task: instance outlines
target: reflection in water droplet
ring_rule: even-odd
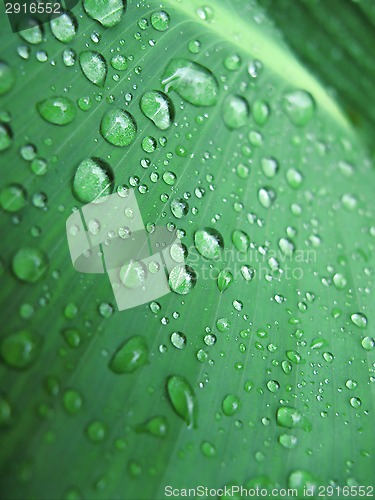
[[[167,12],[163,11],[158,11],[160,12],[154,12],[151,16],[151,26],[158,31],[165,31],[169,28],[170,18]]]
[[[52,124],[59,125],[66,125],[72,122],[76,115],[76,109],[72,101],[65,97],[52,97],[44,100],[40,102],[36,105],[38,112],[43,119],[48,122]]]
[[[63,14],[58,16],[51,19],[50,24],[51,30],[56,39],[64,43],[68,43],[73,40],[76,34],[77,28],[77,23],[76,19],[71,12],[66,12]]]
[[[189,293],[195,286],[197,279],[196,275],[194,271],[191,267],[182,265],[178,265],[173,268],[169,275],[169,285],[171,290],[176,293],[181,295],[185,295]]]
[[[141,99],[140,106],[142,113],[148,118],[161,130],[167,130],[171,125],[174,118],[174,110],[172,102],[167,95],[159,91],[151,91],[144,94]]]

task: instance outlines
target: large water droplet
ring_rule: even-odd
[[[249,111],[249,106],[245,98],[237,95],[230,95],[225,98],[223,103],[222,112],[222,117],[225,124],[229,129],[236,129],[241,127],[245,125],[248,119],[250,110]]]
[[[16,212],[20,210],[25,206],[26,202],[26,195],[23,187],[17,184],[9,184],[1,189],[0,194],[0,205],[2,209],[8,212]]]
[[[148,362],[148,348],[145,339],[140,336],[134,336],[121,345],[119,349],[114,354],[109,364],[109,368],[115,373],[118,374],[131,373],[143,366]]]
[[[77,28],[77,21],[71,12],[67,12],[54,18],[50,22],[51,30],[56,39],[64,43],[68,43],[73,40],[76,34]]]
[[[72,122],[76,115],[76,109],[72,101],[65,97],[52,97],[44,100],[40,102],[36,105],[38,112],[43,119],[50,123],[57,125],[66,125]]]
[[[190,385],[184,377],[174,375],[176,376],[170,376],[167,381],[167,389],[169,398],[174,409],[179,416],[188,424],[189,428],[193,427],[195,425],[197,413],[197,406],[194,393]]]
[[[301,428],[307,431],[311,431],[311,425],[309,421],[303,415],[303,414],[296,409],[291,407],[281,406],[277,411],[277,421],[278,425],[291,429],[294,428]]]
[[[151,91],[144,94],[141,99],[140,106],[142,113],[148,118],[161,130],[165,130],[169,128],[173,121],[174,117],[174,110],[172,102],[167,95],[159,91]]]
[[[123,15],[126,3],[125,0],[84,0],[83,5],[84,9],[89,16],[93,19],[97,21],[101,24],[106,28],[112,27],[119,23]]]
[[[19,35],[26,41],[31,44],[40,44],[43,40],[43,28],[37,19],[29,18],[22,24],[22,28],[27,27],[19,31]]]
[[[163,75],[162,83],[167,91],[174,90],[184,99],[190,103],[197,106],[211,106],[217,103],[219,93],[217,81],[211,72],[203,66],[187,59],[178,58],[171,61],[168,65]]]
[[[367,327],[367,318],[364,314],[360,313],[355,313],[351,315],[351,319],[354,324],[359,328],[364,329]]]
[[[2,95],[6,93],[11,90],[16,80],[16,77],[15,72],[11,66],[9,66],[6,62],[2,61],[0,61],[0,95]]]
[[[79,58],[80,65],[83,72],[87,79],[91,82],[100,87],[104,86],[107,74],[107,64],[105,58],[99,52],[91,51],[87,50],[80,53]]]
[[[46,272],[49,266],[48,258],[44,251],[38,248],[25,247],[18,250],[14,257],[13,256],[12,267],[13,271],[16,277],[22,281],[29,283],[34,283],[41,279]]]
[[[130,113],[121,109],[114,109],[106,112],[101,121],[100,130],[102,136],[110,143],[119,147],[129,146],[134,140],[136,136],[137,127],[134,119]]]
[[[313,116],[315,111],[315,103],[313,97],[307,92],[303,90],[296,90],[286,94],[283,98],[282,103],[283,108],[290,120],[293,124],[298,126],[302,126],[308,123]]]
[[[178,265],[173,268],[169,275],[169,285],[172,291],[178,294],[184,295],[189,293],[195,286],[197,280],[196,275],[194,271],[191,267],[182,265]]]
[[[113,173],[109,165],[99,158],[89,158],[82,161],[77,168],[73,181],[73,194],[78,200],[84,203],[88,203],[94,201],[103,196],[111,194],[113,190]]]
[[[212,260],[220,258],[222,250],[224,247],[223,239],[220,233],[216,230],[207,226],[206,228],[196,231],[194,235],[194,242],[195,246],[200,254],[207,259]]]
[[[145,281],[147,276],[147,269],[145,265],[140,261],[132,261],[128,263],[121,267],[119,275],[122,282],[126,287],[132,289],[137,288],[142,285]]]
[[[151,26],[158,31],[165,31],[167,30],[169,26],[170,18],[167,12],[163,11],[157,11],[159,12],[154,12],[151,16]]]
[[[41,337],[40,337],[34,333],[27,330],[21,330],[17,332],[7,336],[2,339],[0,345],[0,354],[4,362],[10,367],[20,369],[26,368],[32,364],[36,358],[39,352],[41,344]]]

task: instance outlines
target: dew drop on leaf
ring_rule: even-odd
[[[171,201],[170,208],[173,215],[178,219],[180,219],[187,215],[189,208],[188,203],[184,200],[180,198],[181,199],[175,199]]]
[[[46,121],[52,124],[59,125],[67,125],[72,122],[76,115],[76,109],[72,101],[65,97],[50,97],[36,104],[37,110],[41,117]]]
[[[22,27],[23,29],[25,25],[28,28],[19,31],[20,36],[27,42],[34,45],[39,44],[43,41],[43,27],[37,19],[31,18],[26,20],[26,23],[23,24]]]
[[[12,144],[13,140],[12,135],[12,131],[8,124],[0,123],[0,151],[3,151],[9,148]]]
[[[167,435],[168,431],[168,424],[167,419],[163,416],[156,416],[137,426],[136,431],[139,432],[145,432],[157,437],[161,437],[163,438]]]
[[[100,421],[96,420],[90,423],[86,428],[86,434],[90,441],[94,442],[98,442],[102,441],[105,437],[106,433],[106,429],[105,425]]]
[[[4,61],[0,61],[0,95],[2,95],[8,92],[12,89],[14,85],[16,80],[16,76],[15,72],[11,66],[5,62]]]
[[[364,314],[360,313],[355,313],[351,315],[351,321],[359,328],[363,329],[367,328],[367,318]]]
[[[220,291],[221,292],[223,292],[228,289],[228,288],[233,281],[233,275],[229,270],[223,269],[225,270],[221,270],[218,276],[217,280],[217,284]]]
[[[271,179],[274,178],[277,173],[279,169],[279,166],[277,160],[271,157],[267,158],[263,158],[261,161],[261,167],[263,172],[266,177]]]
[[[76,390],[72,389],[69,389],[64,392],[63,398],[63,402],[65,410],[70,414],[75,414],[79,412],[82,406],[82,399],[80,395]]]
[[[174,110],[172,102],[167,95],[159,91],[150,91],[143,94],[140,104],[141,111],[148,118],[161,130],[167,130],[171,125],[174,118]]]
[[[249,247],[250,243],[250,241],[248,235],[243,231],[239,230],[235,230],[232,234],[232,241],[235,247],[239,252],[246,253]]]
[[[245,98],[237,95],[229,95],[224,99],[222,107],[222,117],[225,124],[231,130],[239,128],[246,124],[250,113],[249,106]]]
[[[76,199],[84,203],[88,203],[94,201],[103,196],[111,194],[114,186],[113,184],[114,180],[113,173],[109,165],[99,158],[88,158],[80,163],[76,170],[73,181],[73,193]]]
[[[175,375],[169,377],[167,381],[167,390],[169,398],[173,408],[178,415],[188,424],[189,428],[195,426],[197,413],[197,405],[194,393],[190,385],[184,377]]]
[[[197,279],[195,272],[191,267],[182,265],[178,265],[173,268],[169,275],[169,285],[171,290],[176,293],[181,295],[185,295],[189,293],[195,286]]]
[[[213,106],[217,102],[219,93],[218,84],[213,74],[205,67],[187,59],[177,58],[170,61],[163,75],[162,84],[167,92],[174,90],[185,100],[190,103],[197,106]]]
[[[235,414],[239,411],[240,407],[240,399],[236,396],[232,394],[229,394],[223,399],[222,404],[222,408],[224,415],[229,416],[231,416]]]
[[[274,201],[276,197],[276,193],[273,189],[266,187],[264,187],[259,189],[258,194],[258,198],[261,205],[265,208],[270,208]]]
[[[26,202],[26,194],[22,186],[15,184],[10,184],[3,187],[0,191],[0,205],[2,209],[8,212],[16,212],[20,210],[25,206]]]
[[[144,338],[140,336],[134,336],[121,345],[112,358],[109,364],[109,367],[114,373],[119,374],[131,373],[143,366],[148,362],[148,349],[147,344]]]
[[[184,349],[186,345],[187,339],[186,341],[186,337],[183,333],[179,332],[173,332],[170,338],[172,345],[178,349]]]
[[[155,30],[163,32],[167,30],[169,26],[170,20],[170,18],[167,12],[163,11],[158,11],[160,12],[154,12],[151,16],[151,24]]]
[[[314,114],[315,110],[315,103],[313,97],[307,92],[303,90],[295,90],[284,95],[282,102],[282,107],[292,123],[297,126],[304,126],[310,121]]]
[[[34,362],[38,355],[41,345],[41,337],[34,333],[28,330],[21,330],[4,337],[3,337],[0,343],[0,353],[1,357],[6,364],[12,368],[21,369],[27,368]]]
[[[124,12],[126,4],[125,0],[84,0],[83,5],[85,12],[93,19],[97,21],[106,28],[109,28],[114,26],[120,22]]]
[[[71,12],[65,12],[65,13],[54,18],[50,22],[51,30],[56,39],[64,43],[68,43],[72,41],[76,34],[77,30],[77,23],[76,19]]]
[[[201,255],[209,260],[213,260],[218,259],[221,255],[222,251],[224,247],[223,239],[220,233],[216,230],[212,228],[208,227],[202,229],[195,232],[194,237],[194,243],[196,248]]]
[[[34,283],[43,277],[47,270],[48,270],[49,264],[48,258],[44,251],[38,248],[30,247],[26,247],[18,250],[14,256],[12,262],[12,269],[16,277],[20,280],[27,283]]]
[[[80,53],[79,58],[79,62],[83,73],[88,80],[100,88],[104,86],[107,74],[107,64],[105,58],[99,52],[86,50]]]
[[[121,109],[114,109],[106,112],[101,121],[100,128],[100,132],[104,139],[106,139],[109,143],[119,147],[129,146],[135,140],[137,129],[136,122],[131,114]]]
[[[296,409],[291,407],[281,406],[283,407],[278,408],[276,418],[277,418],[277,422],[279,426],[291,429],[294,428],[300,428],[306,431],[311,431],[311,425],[309,421],[303,415],[303,414]]]
[[[265,101],[261,100],[256,100],[252,105],[252,115],[256,124],[260,126],[262,126],[268,121],[270,113],[270,109],[268,104]]]
[[[9,402],[2,396],[0,396],[0,427],[7,425],[11,421],[12,415],[12,409]]]

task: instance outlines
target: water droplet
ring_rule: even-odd
[[[194,235],[194,243],[196,248],[201,255],[206,258],[210,260],[214,260],[220,258],[222,251],[224,247],[223,239],[220,233],[216,230],[207,226],[206,228],[196,231]]]
[[[114,109],[106,112],[101,121],[100,130],[102,136],[110,143],[116,146],[122,147],[130,145],[134,140],[136,136],[137,127],[134,119],[130,113],[121,109]]]
[[[54,97],[48,98],[40,102],[36,105],[38,112],[43,119],[48,122],[52,124],[59,125],[67,125],[72,122],[76,115],[76,109],[72,101],[65,97],[58,97]]]
[[[106,428],[104,424],[102,422],[98,421],[92,421],[86,428],[86,433],[91,442],[98,442],[102,441],[105,437],[106,433]]]
[[[148,118],[161,130],[165,130],[170,127],[174,119],[174,110],[172,102],[167,95],[159,91],[151,91],[144,94],[141,99],[140,106],[142,113]]]
[[[236,249],[240,252],[246,253],[249,247],[250,243],[250,241],[248,235],[244,232],[239,230],[235,230],[232,234],[232,241]]]
[[[359,328],[363,329],[367,328],[367,318],[364,314],[360,313],[355,313],[351,315],[351,319],[354,324]]]
[[[27,28],[19,31],[19,35],[26,41],[31,44],[40,44],[43,40],[43,28],[37,19],[29,18],[23,23],[22,27],[27,26]]]
[[[2,95],[10,91],[15,83],[16,79],[15,72],[12,67],[7,64],[6,62],[2,61],[0,61],[0,95]]]
[[[278,382],[274,380],[271,380],[267,382],[267,387],[270,392],[274,393],[278,391],[280,387],[280,384]]]
[[[228,289],[228,288],[233,281],[233,274],[228,270],[223,269],[225,270],[221,270],[218,276],[217,280],[217,284],[220,291],[221,292],[223,292]]]
[[[26,202],[26,194],[24,190],[21,185],[15,184],[9,184],[1,189],[0,194],[0,205],[2,209],[8,212],[16,212],[20,210],[25,206]]]
[[[12,267],[15,276],[20,280],[27,283],[34,283],[43,277],[47,270],[48,270],[49,264],[48,258],[44,251],[38,248],[27,247],[19,249],[13,258]]]
[[[77,391],[72,389],[67,389],[69,390],[66,390],[63,396],[63,401],[64,407],[67,412],[71,414],[75,414],[79,412],[82,406],[82,399],[80,395]]]
[[[163,416],[156,416],[141,424],[136,428],[137,432],[146,432],[154,436],[163,438],[167,435],[168,431],[168,424],[167,419]]]
[[[76,199],[84,203],[92,202],[103,196],[111,194],[113,190],[114,182],[113,173],[109,165],[99,158],[88,158],[80,163],[75,173],[73,181],[73,193]]]
[[[306,431],[311,431],[311,425],[309,421],[303,415],[303,414],[296,409],[291,407],[281,406],[283,407],[278,408],[276,417],[278,425],[289,429],[300,428]]]
[[[232,54],[227,56],[224,60],[224,67],[230,71],[234,71],[238,70],[241,66],[242,60],[241,62],[241,57],[237,54]]]
[[[169,275],[169,285],[172,291],[178,294],[185,295],[189,293],[195,286],[197,278],[195,272],[191,267],[182,265],[178,265],[173,268]]]
[[[70,347],[75,348],[79,346],[81,342],[81,336],[80,331],[76,328],[72,327],[74,328],[67,328],[62,331],[62,335],[64,336],[65,340]]]
[[[184,377],[174,375],[176,376],[170,376],[167,381],[167,390],[170,401],[175,412],[188,424],[189,428],[195,426],[197,411],[197,406],[194,393],[190,385]]]
[[[298,189],[302,183],[303,179],[302,174],[297,170],[293,168],[290,168],[286,173],[286,178],[288,185],[294,189]]]
[[[154,12],[151,16],[151,24],[155,30],[163,32],[167,30],[169,26],[170,20],[170,18],[167,12],[163,11],[158,11],[160,12]]]
[[[86,50],[80,53],[79,60],[82,71],[88,80],[93,83],[99,87],[103,87],[104,86],[107,74],[107,64],[105,59],[100,53],[93,51]]]
[[[62,59],[63,57],[63,62],[66,67],[73,67],[77,59],[77,55],[75,51],[72,49],[67,49],[63,51]]]
[[[231,416],[235,414],[239,411],[240,407],[240,399],[236,396],[232,394],[230,394],[225,397],[222,403],[222,408],[224,415],[229,416]]]
[[[290,257],[288,258],[292,257],[294,250],[294,245],[289,239],[285,238],[281,238],[279,241],[279,247],[285,256]]]
[[[188,203],[182,199],[175,199],[171,201],[171,203],[170,208],[173,215],[178,219],[180,219],[187,215],[189,208]]]
[[[250,113],[249,106],[245,98],[237,95],[228,95],[224,100],[222,110],[222,117],[225,124],[231,130],[239,128],[246,124]]]
[[[144,284],[147,276],[147,269],[143,262],[139,261],[131,261],[121,267],[119,275],[122,282],[126,287],[132,289],[137,288]]]
[[[357,382],[351,379],[348,379],[345,384],[347,388],[351,390],[356,388],[358,384],[357,383]]]
[[[7,149],[11,146],[13,141],[12,136],[12,131],[10,127],[6,124],[0,123],[0,151],[3,151]]]
[[[350,404],[353,408],[358,409],[361,405],[362,404],[361,400],[357,397],[353,397],[351,398],[350,399]]]
[[[370,351],[374,349],[375,345],[375,340],[371,337],[367,336],[363,338],[361,343],[363,348],[368,351]]]
[[[84,9],[89,16],[93,19],[97,21],[106,28],[109,28],[114,26],[120,22],[123,15],[124,9],[124,4],[123,0],[84,0],[83,5]]]
[[[214,457],[216,454],[216,449],[214,445],[211,442],[205,441],[201,443],[201,450],[204,456],[209,457],[207,458]]]
[[[346,287],[347,283],[347,281],[345,277],[340,273],[336,273],[333,277],[333,282],[335,287],[340,290]]]
[[[134,336],[120,346],[113,356],[109,364],[109,367],[114,373],[118,374],[131,373],[143,366],[148,362],[148,348],[145,339],[140,336]]]
[[[190,103],[197,106],[211,106],[217,103],[219,91],[217,81],[211,72],[203,66],[187,59],[178,58],[171,61],[168,65],[164,73],[162,81],[166,91],[174,90],[185,100]]]
[[[262,188],[260,188],[258,192],[258,198],[261,205],[265,208],[270,208],[270,207],[273,203],[276,197],[276,194],[274,190],[270,188],[266,187]]]
[[[252,113],[254,120],[257,124],[261,126],[265,124],[268,120],[270,113],[270,109],[268,105],[265,101],[261,100],[257,100],[253,103],[252,108]]]
[[[310,121],[314,114],[315,110],[315,103],[313,97],[307,92],[303,90],[296,90],[286,94],[283,98],[282,105],[284,110],[292,123],[297,126],[304,126]]]
[[[12,414],[12,409],[9,403],[4,397],[0,396],[0,427],[4,426],[11,422]]]
[[[121,54],[117,54],[112,57],[111,62],[112,67],[117,71],[123,71],[127,69],[128,67],[127,57]]]
[[[51,30],[56,39],[64,43],[68,43],[73,40],[76,34],[77,28],[77,23],[76,19],[71,12],[65,12],[65,13],[54,18],[50,22]]]
[[[163,180],[167,185],[172,186],[175,184],[177,177],[175,173],[170,171],[168,171],[163,173]]]
[[[279,436],[279,443],[284,447],[288,449],[292,449],[296,447],[298,443],[298,440],[296,436],[287,434],[283,434]]]
[[[187,340],[186,341],[186,337],[183,333],[179,332],[173,332],[170,339],[173,346],[179,349],[181,349],[185,348]]]
[[[317,484],[313,476],[309,472],[302,470],[296,470],[289,475],[288,480],[288,487],[291,488],[296,489],[299,497],[303,497],[305,492],[308,490],[315,496],[315,493],[317,488]]]
[[[291,350],[286,351],[286,353],[287,356],[290,361],[296,364],[298,364],[300,363],[302,359],[300,354],[298,352]]]
[[[0,355],[4,362],[11,368],[22,369],[29,367],[34,362],[38,355],[40,350],[42,340],[39,336],[32,332],[27,330],[21,330],[11,334],[2,338],[0,342]]]

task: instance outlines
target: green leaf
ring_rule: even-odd
[[[1,2],[0,125],[2,243],[0,296],[3,328],[0,337],[0,438],[1,491],[4,498],[103,498],[144,499],[165,498],[166,488],[229,487],[223,498],[239,498],[239,488],[295,488],[300,497],[306,487],[316,496],[318,485],[348,487],[373,485],[375,431],[373,423],[375,347],[374,336],[374,171],[370,154],[361,138],[373,136],[371,32],[373,9],[360,2],[285,1],[273,3],[242,0],[197,0],[133,2],[87,1],[74,7],[71,18],[80,22],[66,39],[38,25],[30,32],[12,33]],[[167,271],[157,261],[122,263],[114,278],[143,296],[141,273],[157,276],[166,288],[152,302],[119,312],[108,274],[83,274],[74,269],[67,244],[66,221],[70,216],[79,223],[68,227],[70,236],[85,236],[90,245],[82,257],[105,260],[106,249],[114,241],[133,242],[128,224],[112,229],[112,220],[101,220],[104,196],[116,193],[125,205],[132,188],[150,241],[160,226],[182,243],[157,253],[174,264]],[[311,53],[308,41],[322,41],[321,49]],[[93,217],[85,217],[85,204],[93,202]],[[127,206],[123,215],[130,220],[139,216]],[[333,63],[339,50],[343,54],[337,67]]]

